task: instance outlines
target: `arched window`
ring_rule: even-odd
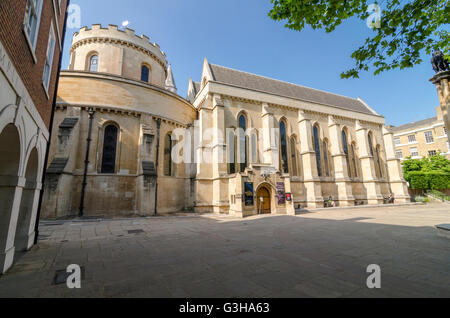
[[[250,140],[251,154],[251,158],[250,160],[252,164],[256,164],[259,163],[259,158],[258,153],[259,155],[258,138],[258,134],[256,129],[252,129],[251,133],[250,134]]]
[[[236,141],[235,128],[231,128],[227,129],[227,150],[228,156],[227,154],[228,172],[229,174],[233,174],[236,173],[236,166],[235,161],[236,155]]]
[[[294,176],[298,176],[298,171],[297,156],[296,145],[296,141],[295,137],[292,137],[291,140],[291,155],[292,161],[291,159],[292,169],[292,175]]]
[[[246,119],[244,115],[240,115],[238,120],[239,126],[239,137],[240,147],[239,151],[240,161],[240,172],[244,172],[246,167],[247,167],[248,161],[248,140],[246,135],[247,125]]]
[[[323,145],[324,163],[325,168],[325,172],[326,176],[330,176],[329,160],[328,151],[328,142],[325,140],[324,139]]]
[[[356,154],[354,142],[353,144],[352,142],[351,147],[352,160],[353,166],[353,171],[354,177],[358,177],[358,170]]]
[[[114,125],[110,124],[105,127],[104,132],[103,150],[102,155],[102,160],[101,173],[115,173],[115,168],[117,148],[118,134],[118,128]]]
[[[284,121],[280,121],[280,144],[281,158],[280,162],[281,166],[281,171],[284,173],[289,173],[288,161],[287,146],[288,148],[286,133],[286,125]]]
[[[149,77],[150,71],[148,66],[144,65],[142,65],[141,70],[141,81],[147,82],[148,84],[149,80]]]
[[[92,72],[98,72],[98,64],[99,60],[98,55],[93,55],[90,57],[89,64],[89,71]]]
[[[320,143],[319,134],[319,129],[317,125],[316,124],[313,128],[313,133],[314,147],[316,158],[316,163],[319,177],[322,176],[321,157]]]
[[[347,167],[348,176],[351,177],[351,169],[350,164],[349,151],[347,138],[347,134],[345,130],[342,130],[342,134],[343,150],[345,155]]]
[[[164,144],[164,160],[163,158],[164,164],[164,175],[167,176],[172,176],[172,153],[171,155],[172,149],[172,141],[171,134],[167,133],[165,137]]]

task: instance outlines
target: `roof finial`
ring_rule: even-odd
[[[165,89],[166,89],[176,94],[177,92],[177,90],[173,75],[171,65],[169,64],[167,71],[167,77],[165,81]]]

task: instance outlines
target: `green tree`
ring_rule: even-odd
[[[403,69],[422,63],[421,54],[425,51],[430,57],[433,49],[440,48],[448,60],[450,56],[449,48],[450,40],[449,24],[450,20],[450,7],[449,0],[381,0],[381,23],[380,28],[373,28],[373,35],[367,38],[362,46],[352,53],[351,57],[355,60],[355,67],[341,73],[341,78],[358,78],[361,71],[368,71],[370,67],[374,68],[375,75],[385,71],[398,68]],[[370,4],[377,1],[368,0],[271,0],[273,7],[269,13],[270,17],[277,21],[285,20],[287,28],[299,31],[303,30],[307,25],[315,29],[320,29],[324,28],[327,33],[334,31],[336,27],[348,19],[355,17],[365,22],[371,14],[368,10]]]
[[[428,182],[434,182],[429,178],[435,178],[436,174],[442,173],[447,175],[450,174],[450,161],[444,156],[438,155],[427,157],[420,159],[414,159],[408,158],[402,162],[402,166],[404,177],[408,182],[413,183],[412,177],[415,176],[416,178],[423,177],[427,174],[429,179]]]
[[[417,159],[405,158],[407,159],[402,162],[402,166],[404,177],[407,181],[410,181],[409,173],[413,171],[421,172],[423,165],[422,159]]]
[[[422,159],[422,170],[425,171],[441,171],[445,172],[450,173],[450,159],[449,161],[446,157],[439,155],[434,155],[436,156],[432,156],[425,158]]]

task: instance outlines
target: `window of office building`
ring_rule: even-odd
[[[434,141],[433,135],[432,131],[428,131],[424,133],[426,142],[427,144],[435,142]]]

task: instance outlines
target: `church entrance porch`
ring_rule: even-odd
[[[257,190],[256,194],[257,206],[257,210],[258,214],[270,214],[271,212],[271,198],[270,191],[266,186],[262,186]]]

